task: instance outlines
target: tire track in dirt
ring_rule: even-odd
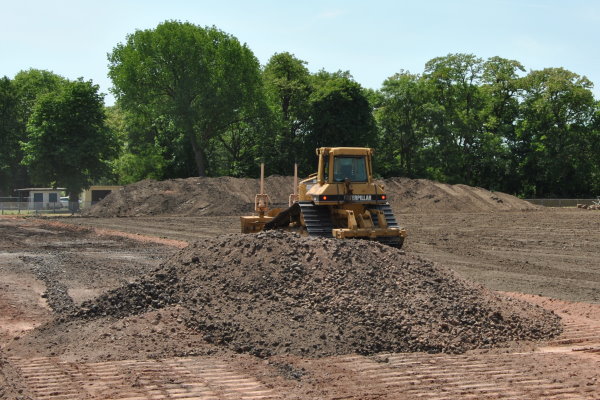
[[[563,332],[558,338],[547,342],[545,346],[541,347],[539,351],[545,353],[568,353],[582,357],[590,355],[600,363],[600,304],[581,303],[564,301],[537,296],[515,293],[504,293],[510,296],[533,303],[545,308],[552,310],[560,316],[563,322],[564,327]]]
[[[333,370],[342,371],[339,377],[351,375],[367,393],[383,393],[382,398],[473,399],[600,399],[600,305],[567,302],[535,296],[514,293],[510,295],[545,307],[554,311],[562,317],[565,328],[561,336],[543,344],[536,349],[524,351],[471,353],[463,355],[413,353],[401,354],[380,354],[371,357],[351,356],[329,359],[329,364]],[[360,399],[349,392],[347,399]]]
[[[93,363],[76,363],[59,360],[55,358],[42,358],[30,359],[10,358],[10,362],[20,370],[22,377],[26,383],[31,394],[37,399],[128,399],[200,399],[204,400],[215,399],[265,400],[277,398],[271,390],[253,378],[236,372],[223,362],[197,358],[177,358],[161,360],[133,360]]]
[[[127,237],[137,240],[150,239],[155,238],[158,243],[175,246],[180,248],[203,238],[229,233],[240,233],[240,222],[239,217],[224,216],[222,217],[204,217],[200,218],[190,217],[151,218],[145,217],[113,218],[85,218],[61,219],[50,223],[61,224],[60,226],[77,226],[94,230],[97,234],[118,235],[133,234]]]
[[[308,376],[319,377],[332,385],[351,376],[354,386],[336,388],[335,396],[318,398],[360,399],[376,393],[381,399],[420,398],[439,400],[450,399],[600,399],[600,324],[600,305],[564,302],[541,297],[514,294],[514,296],[542,305],[553,310],[563,317],[565,328],[561,336],[534,349],[487,351],[458,355],[415,353],[384,353],[373,356],[352,355],[319,359],[300,359],[295,367],[307,371]],[[36,399],[149,399],[273,399],[296,398],[275,383],[262,383],[251,375],[266,377],[266,364],[257,362],[252,368],[239,373],[234,362],[195,357],[157,360],[132,360],[89,363],[75,363],[53,358],[22,359],[11,357],[10,362],[21,375],[24,383]]]
[[[593,382],[577,382],[556,377],[568,363],[568,359],[558,363],[555,355],[524,353],[526,354],[450,356],[446,355],[408,354],[378,355],[384,358],[384,363],[361,357],[351,357],[338,361],[337,366],[362,374],[362,379],[369,384],[371,390],[384,392],[392,399],[395,395],[409,398],[444,399],[495,399],[502,398],[513,399],[517,398],[538,399],[566,399],[570,398],[585,399],[597,399],[599,394],[597,387],[593,386]]]

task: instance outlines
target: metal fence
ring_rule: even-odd
[[[65,201],[47,202],[34,201],[29,197],[0,197],[0,215],[6,215],[15,214],[19,215],[38,214],[72,214],[79,211],[81,209],[92,205],[81,202],[78,203]]]
[[[577,207],[578,203],[579,204],[591,205],[598,200],[596,199],[586,199],[524,199],[536,205],[548,207]]]

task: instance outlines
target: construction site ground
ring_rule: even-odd
[[[538,210],[488,212],[429,212],[397,214],[397,218],[409,233],[404,249],[407,255],[416,256],[450,268],[464,278],[511,297],[536,304],[561,316],[564,328],[561,335],[547,341],[509,343],[502,347],[473,350],[460,354],[416,352],[406,353],[348,354],[306,358],[295,354],[258,357],[204,342],[203,336],[182,325],[182,312],[175,306],[98,324],[65,324],[62,332],[39,328],[103,293],[127,284],[150,272],[190,243],[228,233],[239,233],[239,218],[233,215],[48,218],[0,217],[0,399],[445,399],[600,399],[600,212],[576,209],[542,209]],[[64,343],[78,342],[76,351]]]

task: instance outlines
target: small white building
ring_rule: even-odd
[[[28,209],[37,210],[50,210],[62,208],[63,206],[60,199],[66,188],[25,188],[16,190],[19,194],[20,199],[28,198]]]

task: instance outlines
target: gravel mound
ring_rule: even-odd
[[[310,238],[284,232],[271,231],[253,235],[226,235],[190,245],[144,279],[105,294],[91,302],[84,303],[79,311],[70,318],[77,320],[102,317],[123,318],[176,304],[185,310],[183,324],[203,334],[204,340],[239,352],[262,356],[289,354],[316,357],[340,354],[417,351],[459,353],[471,349],[492,347],[509,341],[546,339],[561,332],[560,319],[554,314],[531,304],[499,296],[483,287],[464,280],[450,270],[375,242]]]
[[[120,190],[114,192],[88,210],[84,211],[86,215],[98,217],[117,217],[157,215],[233,215],[237,216],[253,212],[255,194],[259,192],[259,180],[247,178],[220,177],[216,178],[203,177],[161,181],[145,180],[126,186]],[[381,181],[390,199],[392,207],[396,213],[425,212],[470,212],[538,209],[533,204],[510,195],[465,185],[449,185],[422,179],[392,178]],[[274,205],[287,206],[289,194],[293,192],[293,177],[271,176],[265,179],[265,189]]]

